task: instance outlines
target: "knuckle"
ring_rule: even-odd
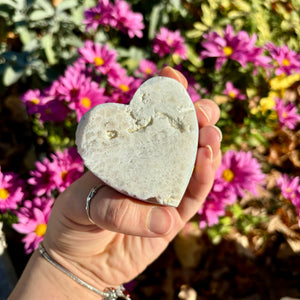
[[[107,211],[105,218],[106,224],[113,228],[120,228],[124,223],[126,215],[127,215],[129,203],[127,202],[129,201],[118,201],[112,205],[110,205]]]

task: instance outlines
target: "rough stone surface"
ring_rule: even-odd
[[[80,121],[76,134],[76,143],[80,154],[87,168],[103,181],[120,192],[143,201],[173,206],[178,206],[185,192],[193,170],[198,146],[198,125],[194,106],[188,94],[182,85],[174,79],[163,77],[154,77],[141,85],[128,105],[109,103],[98,105],[87,112]]]

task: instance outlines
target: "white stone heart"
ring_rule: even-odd
[[[80,121],[76,134],[76,143],[80,154],[87,168],[108,185],[122,193],[144,201],[177,207],[185,192],[193,171],[198,145],[198,124],[194,106],[186,90],[180,83],[173,79],[165,77],[154,77],[142,84],[136,92],[129,105],[113,103],[100,104],[87,112]]]

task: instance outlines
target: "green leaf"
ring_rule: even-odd
[[[60,3],[57,7],[58,8],[56,8],[58,12],[63,12],[61,11],[67,10],[73,8],[77,6],[77,1],[71,0],[65,0],[61,2]]]
[[[24,69],[21,69],[17,71],[13,69],[15,68],[8,66],[5,70],[3,76],[3,83],[5,86],[9,86],[13,84],[19,80],[24,73]]]
[[[155,33],[158,27],[158,23],[159,24],[162,17],[162,13],[164,6],[161,4],[159,4],[154,6],[149,17],[150,23],[149,21],[149,26],[148,37],[151,41],[155,36]]]
[[[53,14],[53,13],[42,10],[36,10],[34,11],[30,14],[29,19],[32,21],[38,21],[46,19],[54,15]]]
[[[1,0],[0,6],[1,5],[7,5],[16,9],[18,8],[17,2],[16,4],[14,1],[10,0]]]
[[[16,30],[19,35],[21,40],[24,45],[26,45],[31,42],[35,39],[35,35],[31,32],[29,31],[27,26],[16,26]]]
[[[211,9],[210,8],[207,4],[203,4],[201,5],[202,13],[203,15],[201,19],[204,24],[209,27],[211,27],[216,16],[215,13],[215,11]]]
[[[238,219],[244,215],[243,211],[240,205],[236,204],[234,204],[230,209],[236,219]]]
[[[44,38],[41,39],[41,43],[45,51],[45,53],[47,57],[48,61],[50,65],[53,65],[57,63],[56,54],[54,50],[54,43],[53,36],[50,34],[48,34],[42,37]]]
[[[41,8],[44,11],[49,13],[49,15],[54,15],[55,11],[50,1],[46,0],[36,0],[36,3],[37,7]]]

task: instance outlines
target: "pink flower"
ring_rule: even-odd
[[[55,169],[55,174],[53,175],[53,179],[59,192],[63,191],[72,183],[82,176],[84,171],[84,165],[82,160],[75,147],[72,147],[63,151],[64,152],[57,151],[53,154],[51,154],[52,164]]]
[[[300,192],[299,177],[292,177],[294,176],[289,177],[286,173],[280,176],[280,177],[276,182],[278,187],[279,187],[283,196],[287,199],[295,206],[298,216],[298,222],[300,228]]]
[[[109,77],[108,80],[109,84],[113,87],[111,98],[112,102],[117,102],[119,103],[128,104],[132,98],[135,92],[141,84],[141,79],[138,79],[131,76],[127,76],[126,71],[125,69],[120,68],[118,73],[118,77]]]
[[[157,74],[157,68],[155,63],[151,61],[146,59],[142,59],[140,62],[139,67],[135,74],[139,76],[139,74],[143,78],[145,79],[153,76]]]
[[[76,113],[78,123],[85,112],[86,113],[89,109],[99,104],[104,103],[108,101],[108,97],[104,95],[105,90],[104,88],[100,88],[98,84],[95,82],[90,82],[89,84],[83,85],[79,91],[78,97],[71,102],[69,104],[69,108],[73,109]]]
[[[21,240],[24,244],[25,253],[28,254],[37,249],[39,243],[42,241],[47,228],[47,225],[51,211],[54,199],[50,198],[45,198],[43,197],[39,199],[34,199],[33,201],[27,200],[26,202],[26,206],[21,207],[17,213],[18,223],[12,225],[15,230],[21,233],[27,235]]]
[[[85,62],[93,65],[96,69],[96,70],[102,74],[107,75],[114,66],[116,64],[117,52],[114,50],[109,50],[107,45],[106,44],[102,46],[100,44],[92,42],[93,41],[85,41],[84,46],[85,47],[80,48],[78,51],[82,58]]]
[[[221,193],[217,193],[211,192],[208,196],[206,200],[203,205],[198,212],[201,216],[199,225],[201,229],[206,227],[206,226],[210,227],[219,223],[219,217],[224,216],[225,214],[226,205],[225,201],[221,201],[227,198]]]
[[[40,109],[40,108],[44,103],[48,101],[48,99],[42,94],[40,90],[36,89],[32,90],[30,89],[22,95],[21,100],[23,101],[27,108],[28,113],[31,114],[38,113]]]
[[[260,66],[265,68],[270,66],[269,65],[270,58],[262,55],[263,49],[254,46],[257,38],[254,34],[251,38],[248,33],[244,31],[240,31],[236,36],[231,25],[227,25],[223,32],[223,36],[216,32],[210,32],[202,36],[206,39],[202,42],[202,46],[204,49],[200,54],[201,59],[209,57],[216,57],[216,69],[219,70],[224,63],[229,59],[234,60],[238,62],[244,67],[246,67],[247,63],[252,63],[256,67]]]
[[[246,96],[245,95],[241,93],[239,89],[235,88],[232,82],[228,81],[227,83],[226,81],[226,86],[224,91],[223,92],[224,94],[229,96],[230,98],[234,99],[245,100],[246,98]]]
[[[300,116],[297,111],[297,107],[290,102],[288,102],[285,106],[283,100],[278,98],[276,101],[276,105],[275,108],[277,112],[278,117],[281,128],[287,127],[292,130],[294,129],[300,120]]]
[[[85,18],[84,22],[87,26],[86,27],[87,31],[89,29],[97,30],[99,25],[106,26],[110,26],[118,29],[122,32],[126,34],[131,38],[135,36],[141,38],[143,35],[142,30],[144,29],[143,18],[143,14],[132,12],[130,5],[126,1],[120,0],[115,1],[114,5],[107,0],[100,0],[96,6],[86,10],[85,13]]]
[[[300,201],[300,192],[299,177],[290,177],[286,174],[282,174],[277,180],[276,183],[277,185],[280,189],[282,194],[285,198],[289,200],[295,205]]]
[[[55,189],[57,185],[55,181],[55,175],[56,171],[55,167],[51,161],[48,158],[44,158],[42,162],[37,161],[35,164],[35,170],[30,171],[31,176],[28,180],[28,184],[32,185],[32,191],[36,196],[40,196],[45,195],[50,196],[52,191],[55,190]]]
[[[51,155],[51,161],[47,157],[41,162],[36,162],[36,169],[30,172],[31,178],[28,179],[28,183],[33,186],[33,192],[36,196],[40,196],[45,195],[50,196],[53,191],[57,190],[61,192],[73,182],[77,179],[82,175],[84,170],[84,166],[82,161],[80,157],[75,148],[71,147],[70,149],[67,149],[63,152],[57,151]]]
[[[100,0],[96,6],[89,9],[85,10],[84,14],[85,18],[83,22],[86,26],[86,30],[92,29],[92,30],[96,31],[99,25],[101,25],[105,26],[109,25],[113,27],[116,26],[116,22],[111,16],[113,9],[113,5],[108,1],[110,0]]]
[[[24,196],[23,187],[23,181],[15,174],[11,172],[8,172],[2,173],[1,169],[1,165],[0,168],[0,213],[4,213],[8,210],[13,210],[17,209],[19,203],[23,200]]]
[[[63,77],[62,75],[59,79],[58,78],[59,83],[56,87],[57,92],[59,100],[60,99],[69,102],[74,100],[78,98],[79,92],[83,85],[87,84],[91,82],[91,78],[82,73],[81,70],[72,66],[69,66],[65,72]]]
[[[113,16],[117,23],[116,27],[121,31],[126,34],[131,38],[135,37],[136,35],[139,39],[143,37],[143,33],[142,31],[145,27],[143,23],[143,15],[139,13],[134,13],[131,9],[130,5],[125,1],[121,0],[116,0],[115,3],[114,11],[113,12]]]
[[[299,54],[294,51],[289,49],[288,46],[284,45],[283,44],[280,48],[271,43],[266,44],[266,48],[269,52],[272,58],[275,62],[275,69],[276,67],[275,73],[276,75],[287,74],[285,75],[290,75],[294,73],[300,72],[300,54]]]
[[[224,155],[222,159],[222,163],[216,173],[216,181],[213,188],[217,191],[226,190],[230,191],[234,197],[242,197],[245,195],[245,191],[249,192],[254,195],[257,195],[257,187],[263,185],[265,177],[261,170],[261,167],[258,161],[253,157],[251,152],[236,151],[228,150]]]
[[[182,59],[186,59],[187,57],[187,51],[184,39],[181,35],[179,31],[180,30],[172,31],[169,30],[165,27],[160,27],[160,32],[156,33],[156,35],[153,41],[153,52],[158,54],[161,57],[171,54],[175,54],[179,55]]]

